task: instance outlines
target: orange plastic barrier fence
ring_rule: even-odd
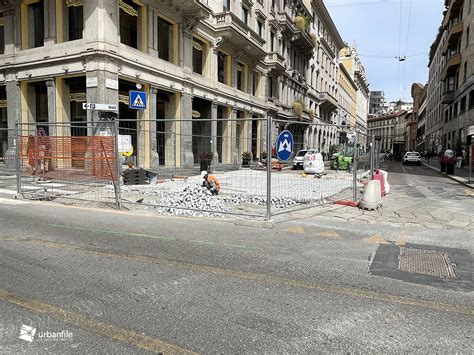
[[[47,136],[35,136],[31,135],[19,137],[20,149],[20,158],[25,165],[29,166],[33,169],[44,169],[48,171],[74,170],[78,170],[87,175],[93,176],[100,179],[114,180],[116,177],[116,162],[115,137],[87,136],[82,137],[68,136],[53,137]]]

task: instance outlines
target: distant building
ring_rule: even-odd
[[[385,99],[384,92],[382,91],[370,91],[369,108],[369,115],[373,115],[382,114],[385,112],[384,106],[385,108]]]
[[[407,133],[406,133],[407,121],[413,113],[405,111],[398,111],[398,112],[371,117],[368,120],[368,135],[376,137],[374,138],[380,141],[380,149],[383,151],[388,151],[392,153],[400,153],[406,150]]]
[[[346,47],[342,49],[339,55],[339,59],[347,70],[356,86],[356,90],[355,103],[356,103],[355,120],[356,127],[363,132],[366,132],[367,128],[367,118],[369,111],[369,98],[370,94],[369,85],[366,74],[364,65],[360,59],[355,48]]]

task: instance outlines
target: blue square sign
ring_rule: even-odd
[[[147,97],[146,92],[140,91],[130,91],[129,94],[129,108],[136,109],[146,109],[147,105]]]

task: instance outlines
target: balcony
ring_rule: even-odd
[[[283,56],[276,52],[272,52],[268,54],[266,58],[266,62],[271,70],[274,70],[275,72],[282,73],[286,70],[286,64],[285,59]]]
[[[314,44],[313,40],[310,35],[306,30],[302,31],[298,29],[292,37],[292,45],[303,54],[309,58],[312,54],[314,48]]]
[[[451,54],[441,74],[441,80],[445,80],[446,78],[449,74],[453,74],[455,72],[457,67],[461,65],[461,55],[456,52],[452,54]]]
[[[266,42],[262,37],[261,37],[240,19],[237,16],[230,12],[223,13],[215,14],[215,23],[216,35],[220,36],[224,39],[224,43],[228,43],[229,49],[235,52],[244,49],[245,55],[253,60],[260,60],[265,58],[266,54],[263,48]]]
[[[276,18],[277,22],[281,27],[282,28],[282,32],[293,33],[294,33],[298,30],[295,25],[290,13],[289,14],[289,10],[285,11],[280,11],[276,14]]]
[[[446,27],[453,18],[459,17],[459,14],[464,4],[464,0],[451,0],[448,6],[449,6],[445,16],[444,14],[443,26]]]
[[[321,92],[318,94],[318,98],[322,107],[326,107],[329,108],[332,112],[332,110],[336,110],[338,107],[338,102],[333,96],[326,92]]]
[[[208,16],[212,11],[208,3],[209,0],[177,0],[172,4],[180,9],[184,15],[196,17],[203,16]]]
[[[449,47],[455,46],[459,38],[462,34],[463,30],[463,26],[464,22],[457,19],[451,21],[448,27],[448,34],[443,49],[443,53],[446,53]]]
[[[449,4],[449,5],[446,3],[449,7],[445,15],[443,22],[443,26],[446,27],[449,23],[449,21],[458,17],[461,10],[464,4],[464,0],[451,0]]]
[[[441,98],[441,103],[444,104],[449,104],[453,103],[454,99],[454,91],[450,91],[443,93],[443,94]]]

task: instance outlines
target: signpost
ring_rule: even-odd
[[[146,92],[140,91],[130,91],[129,94],[129,108],[134,109],[146,109],[147,105],[147,97]]]
[[[283,130],[278,137],[276,144],[277,154],[278,159],[285,161],[289,160],[293,153],[294,146],[294,142],[292,134],[287,130]]]
[[[84,110],[91,110],[110,111],[117,111],[118,109],[118,105],[112,104],[107,104],[89,103],[84,103],[83,102],[82,107]]]

